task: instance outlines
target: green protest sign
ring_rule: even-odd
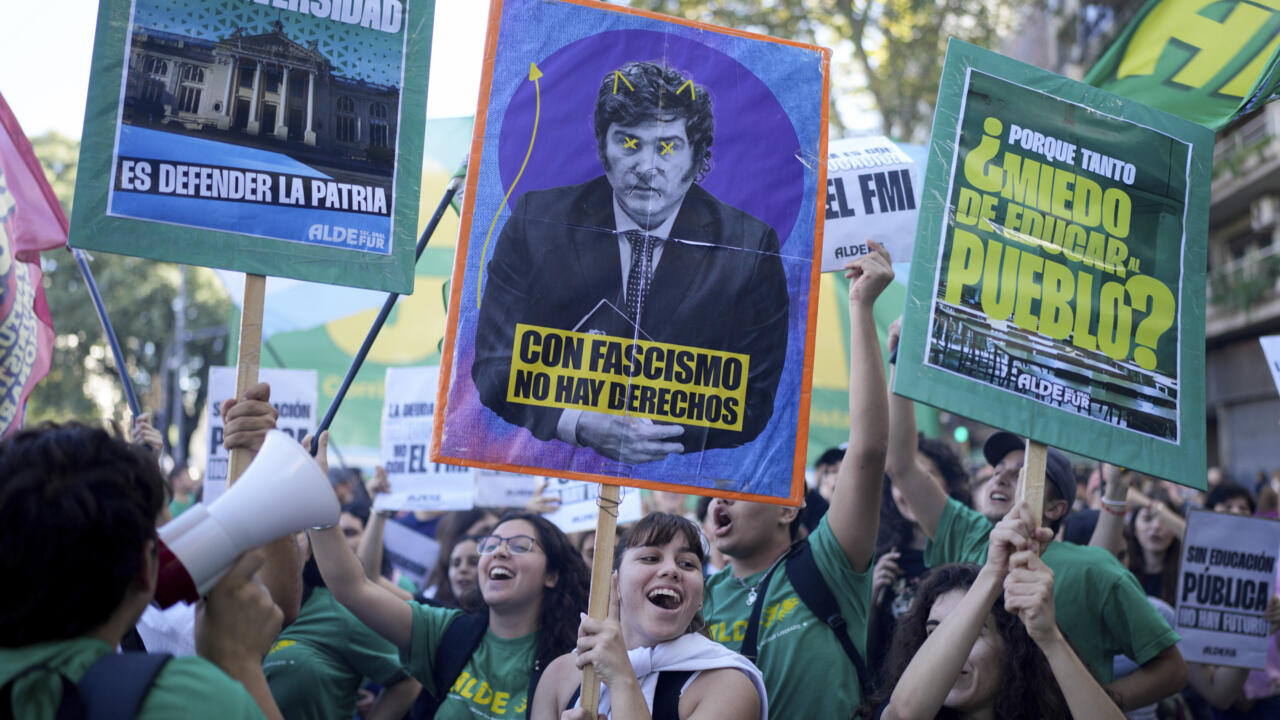
[[[72,246],[247,272],[406,293],[412,291],[420,169],[434,0],[292,0],[104,0],[100,6],[70,240]]]
[[[1212,133],[1203,127],[975,47],[952,40],[944,66],[910,281],[908,311],[894,391],[1060,448],[1203,489],[1205,481],[1204,346],[1204,278]]]

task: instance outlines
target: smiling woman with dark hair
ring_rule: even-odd
[[[603,684],[598,711],[612,720],[688,720],[692,718],[764,718],[768,714],[762,675],[749,661],[699,633],[704,624],[699,611],[702,607],[704,542],[696,524],[676,514],[652,513],[640,521],[619,543],[614,558],[614,582],[608,619],[582,618],[576,650],[555,660],[541,680],[530,717],[536,720],[588,718],[585,710],[578,706],[582,668],[592,664]]]
[[[542,517],[527,513],[508,513],[490,533],[477,539],[479,589],[486,608],[468,622],[482,634],[455,678],[436,679],[437,660],[451,627],[464,619],[464,611],[406,602],[368,578],[336,528],[309,531],[316,560],[329,591],[360,620],[399,648],[401,661],[423,686],[425,697],[439,706],[425,715],[440,720],[469,720],[477,715],[522,717],[533,691],[532,679],[556,657],[572,648],[579,613],[586,608],[589,571],[563,532]],[[317,457],[324,457],[324,441]]]

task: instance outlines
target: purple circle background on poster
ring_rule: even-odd
[[[510,204],[524,192],[586,182],[605,173],[597,155],[592,115],[598,91],[605,76],[630,61],[662,61],[710,91],[715,127],[710,172],[699,184],[722,201],[767,222],[777,232],[785,255],[800,251],[786,247],[800,209],[804,181],[801,163],[795,162],[800,143],[790,119],[769,88],[737,60],[706,45],[671,34],[644,30],[622,30],[598,33],[569,44],[536,63],[540,71],[541,111],[533,148]],[[533,82],[520,83],[504,115],[498,143],[498,163],[502,186],[511,189],[529,148],[537,96]]]

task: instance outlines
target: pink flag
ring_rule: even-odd
[[[68,222],[31,146],[6,102],[0,94],[0,190],[0,438],[21,426],[27,397],[34,387],[49,371],[54,343],[54,333],[43,287],[39,252],[66,245]]]

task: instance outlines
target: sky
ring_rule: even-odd
[[[98,6],[97,0],[25,0],[4,3],[4,20],[0,24],[0,90],[28,136],[36,136],[52,130],[75,139],[81,136]],[[470,116],[475,112],[489,3],[481,0],[436,0],[431,67],[441,69],[431,73],[428,101],[428,117]]]

